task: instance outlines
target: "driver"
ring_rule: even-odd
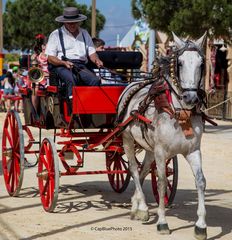
[[[87,31],[80,27],[81,22],[88,18],[84,15],[80,14],[79,10],[74,7],[68,7],[63,10],[63,15],[56,18],[55,21],[62,23],[64,24],[61,28],[57,29],[50,34],[46,48],[45,53],[48,57],[48,62],[50,63],[49,70],[55,71],[66,84],[67,88],[67,94],[69,99],[72,99],[72,86],[77,85],[97,86],[100,85],[100,80],[86,65],[89,59],[99,68],[103,66],[102,61],[98,57],[94,45],[90,36]],[[72,69],[76,71],[77,69],[80,79],[77,79],[77,75],[73,73]]]

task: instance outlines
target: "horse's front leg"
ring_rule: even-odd
[[[156,152],[155,156],[156,164],[157,167],[158,183],[157,182],[159,197],[158,216],[157,229],[158,233],[163,234],[170,234],[170,231],[166,220],[165,211],[165,203],[164,199],[166,191],[167,186],[166,167],[166,161],[163,155],[164,154],[157,154]]]
[[[154,153],[149,151],[146,151],[145,154],[145,156],[141,166],[141,170],[139,176],[140,174],[140,180],[141,186],[142,186],[146,177],[150,172],[151,165],[154,160]]]
[[[206,214],[205,203],[205,198],[204,194],[205,192],[206,182],[202,169],[202,163],[201,152],[198,150],[186,156],[186,158],[190,165],[192,170],[195,177],[195,181],[198,194],[198,209],[197,211],[198,219],[195,225],[195,227],[194,234],[197,239],[203,240],[207,239],[207,227],[205,219]]]
[[[144,196],[140,182],[138,169],[138,165],[136,161],[135,155],[134,140],[130,135],[123,134],[123,147],[129,162],[129,168],[135,184],[135,192],[131,200],[132,200],[131,219],[136,219],[134,218],[144,221],[148,221],[149,219],[149,215],[148,208],[145,201],[145,196]]]

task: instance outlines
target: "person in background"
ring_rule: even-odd
[[[21,96],[20,92],[20,88],[25,86],[22,75],[21,75],[20,71],[19,71],[17,66],[16,66],[12,69],[12,73],[15,80],[14,93],[15,96]],[[16,100],[14,103],[14,109],[19,112],[22,111],[19,109],[22,109],[22,102],[20,100]]]
[[[15,80],[12,73],[8,71],[6,74],[6,76],[2,82],[2,86],[4,86],[4,95],[14,95],[14,92]],[[11,109],[11,101],[12,100],[8,99],[6,101],[6,107],[7,111],[10,111]]]
[[[20,77],[22,81],[22,86],[24,87],[28,87],[29,83],[28,85],[28,71],[24,69],[23,68],[20,72]]]
[[[46,48],[45,52],[48,56],[48,61],[51,65],[48,70],[56,72],[65,83],[67,90],[67,100],[69,105],[72,106],[72,86],[77,85],[96,86],[100,85],[100,80],[87,66],[88,59],[95,64],[99,68],[104,65],[100,59],[99,59],[94,46],[91,38],[88,32],[84,29],[79,26],[81,22],[88,18],[84,15],[80,14],[79,10],[74,7],[68,7],[63,10],[63,15],[56,18],[55,21],[64,24],[61,28],[57,29],[50,34]]]
[[[4,91],[4,87],[2,83],[2,82],[6,76],[7,70],[5,69],[3,69],[2,74],[0,77],[0,111],[4,111],[5,113],[6,109],[5,104],[3,96]]]
[[[2,74],[0,77],[0,81],[4,81],[3,80],[6,76],[7,70],[5,69],[3,69]]]

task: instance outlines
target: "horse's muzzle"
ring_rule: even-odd
[[[182,96],[182,98],[185,103],[185,104],[190,105],[197,105],[195,104],[199,103],[199,98],[197,92],[198,91],[185,91]]]

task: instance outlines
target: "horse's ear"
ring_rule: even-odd
[[[207,30],[203,35],[203,36],[198,39],[195,43],[198,48],[201,49],[203,48],[206,38],[207,34]]]
[[[183,48],[185,46],[185,42],[178,37],[176,35],[173,31],[172,33],[173,37],[173,39],[178,49]]]

